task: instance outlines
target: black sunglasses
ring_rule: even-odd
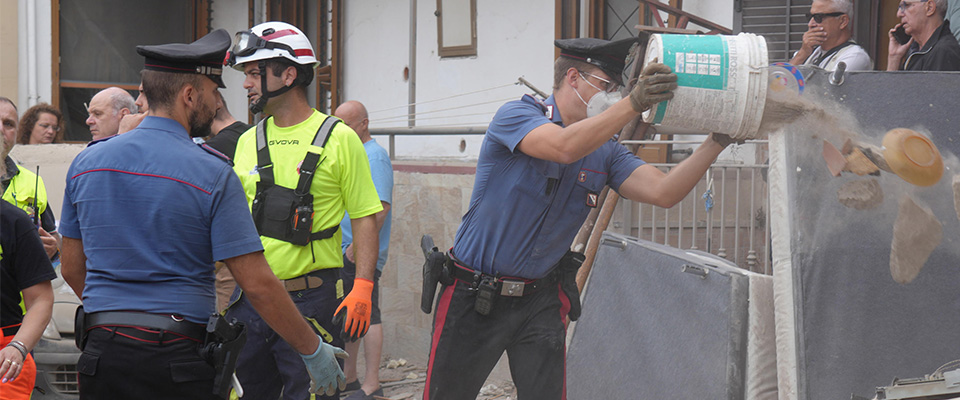
[[[830,13],[814,13],[816,14],[807,13],[805,14],[808,21],[812,18],[817,23],[821,23],[825,17],[837,17],[846,14],[843,12],[832,12]]]

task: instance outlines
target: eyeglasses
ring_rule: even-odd
[[[816,23],[822,23],[824,18],[829,17],[837,17],[846,14],[843,12],[819,13],[810,14],[809,12],[805,14],[808,21],[812,18]]]
[[[44,130],[49,129],[50,129],[54,131],[55,132],[59,132],[61,128],[57,125],[50,124],[44,123],[42,123],[37,125]]]
[[[605,84],[606,88],[604,89],[597,88],[598,90],[602,90],[610,93],[619,91],[621,86],[619,83],[611,81],[612,80],[605,79],[596,75],[581,71],[577,71],[582,75],[586,75],[595,78],[599,80]],[[590,82],[584,78],[585,81]]]
[[[898,11],[905,11],[909,8],[914,4],[925,2],[928,0],[920,0],[918,1],[901,1],[898,6]]]

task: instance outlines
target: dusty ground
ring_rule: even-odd
[[[426,367],[409,363],[404,360],[396,360],[392,359],[382,363],[380,370],[380,380],[384,393],[384,397],[377,397],[378,400],[419,400],[423,398],[424,386],[426,374]],[[477,400],[513,400],[517,398],[515,388],[511,382],[492,379],[487,380]],[[358,366],[361,372],[363,367]]]

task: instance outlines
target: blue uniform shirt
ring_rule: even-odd
[[[553,96],[542,103],[528,95],[518,100],[507,103],[499,109],[489,126],[480,151],[474,188],[469,207],[457,231],[453,253],[460,261],[484,273],[537,280],[549,273],[569,248],[576,234],[592,207],[597,207],[597,198],[604,185],[609,185],[616,190],[643,161],[628,152],[625,147],[614,141],[609,141],[585,157],[571,164],[561,164],[528,156],[519,151],[518,144],[532,130],[546,123],[563,124]]]
[[[83,240],[87,272],[83,297],[86,312],[127,310],[180,315],[193,322],[204,323],[215,309],[214,261],[263,250],[238,178],[229,165],[198,147],[179,123],[166,118],[146,117],[137,129],[87,148],[76,157],[68,171],[60,230],[63,236]]]
[[[363,144],[369,160],[371,174],[376,190],[381,201],[392,205],[393,175],[392,165],[387,151],[374,140],[369,140]],[[379,254],[376,267],[378,271],[382,271],[387,259],[391,229],[392,209],[387,212],[385,221],[379,232]],[[352,243],[352,227],[348,213],[341,222],[342,238],[342,249],[345,250],[348,245]]]

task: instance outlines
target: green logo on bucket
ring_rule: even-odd
[[[726,38],[718,35],[661,35],[663,55],[661,62],[669,66],[678,76],[677,86],[688,87],[698,89],[709,89],[722,90],[726,89],[730,59],[729,54],[729,48]],[[657,107],[654,123],[662,122],[669,102],[660,102]]]

